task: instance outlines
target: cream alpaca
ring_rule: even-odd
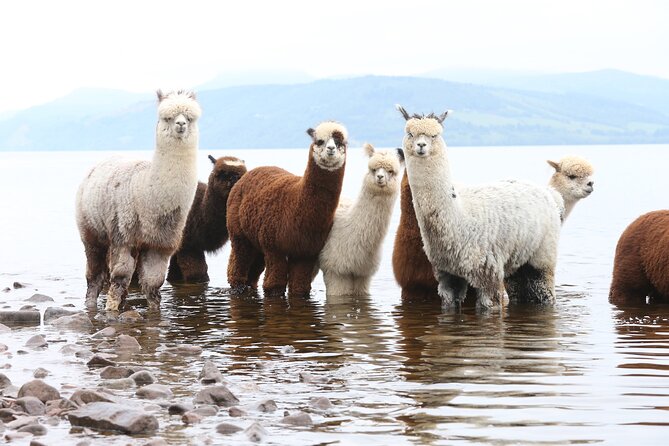
[[[87,306],[96,305],[97,297],[109,279],[110,283],[106,305],[106,310],[117,310],[123,306],[128,293],[127,288],[138,261],[139,267],[139,280],[150,308],[158,308],[160,303],[160,288],[163,283],[170,255],[178,248],[197,185],[196,158],[198,147],[198,132],[197,121],[202,113],[193,93],[182,91],[166,94],[158,90],[158,122],[156,128],[156,148],[151,162],[113,158],[94,167],[80,185],[76,200],[76,219],[87,257]]]
[[[577,156],[565,156],[558,162],[547,160],[548,164],[556,170],[550,179],[549,186],[556,190],[562,198],[564,205],[564,212],[561,219],[565,221],[578,201],[590,195],[594,189],[594,182],[591,177],[594,173],[594,167],[586,160]]]
[[[319,256],[319,266],[322,271],[328,295],[365,295],[369,293],[369,285],[372,275],[378,270],[381,254],[381,246],[387,232],[390,220],[399,189],[399,177],[403,156],[402,149],[377,151],[369,144],[365,144],[364,148],[369,158],[368,165],[369,169],[363,180],[363,185],[357,200],[353,203],[344,199],[340,200],[335,216],[334,224],[324,247]]]
[[[528,288],[535,299],[544,302],[554,302],[554,276],[560,227],[560,218],[552,192],[546,187],[518,181],[505,181],[477,186],[455,186],[451,176],[445,143],[441,137],[442,123],[447,115],[410,116],[405,110],[397,106],[406,120],[406,134],[403,141],[407,172],[417,219],[427,256],[435,270],[435,276],[439,282],[438,291],[445,307],[460,304],[464,299],[468,284],[476,289],[478,307],[487,308],[499,305],[503,300],[504,279],[526,264],[538,273]]]

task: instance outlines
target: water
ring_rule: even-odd
[[[158,416],[161,426],[158,435],[172,444],[248,444],[243,432],[226,438],[214,432],[216,424],[229,421],[244,428],[258,420],[268,431],[266,444],[495,444],[665,444],[669,396],[669,307],[657,305],[621,310],[607,303],[615,243],[625,226],[644,211],[666,208],[668,146],[562,146],[558,147],[450,148],[452,168],[457,181],[473,183],[516,177],[546,184],[552,169],[544,162],[570,153],[584,156],[595,165],[595,193],[578,204],[563,228],[557,274],[557,302],[554,307],[510,306],[500,315],[483,315],[468,307],[459,313],[443,313],[438,302],[402,302],[392,275],[390,256],[399,216],[399,202],[385,244],[381,269],[372,281],[372,296],[355,299],[326,299],[321,276],[315,280],[310,300],[296,300],[230,297],[220,291],[226,284],[227,247],[209,259],[211,281],[208,286],[164,287],[161,319],[115,325],[118,331],[136,336],[143,348],[141,353],[118,362],[145,366],[174,391],[176,401],[189,402],[201,387],[196,378],[206,357],[217,363],[248,415],[239,419],[222,412],[190,427],[151,403],[135,398],[133,389],[116,392],[144,405]],[[75,189],[88,167],[109,155],[101,152],[0,153],[0,290],[18,280],[31,286],[0,294],[0,308],[17,310],[36,290],[81,310],[85,293],[84,256],[73,218]],[[45,326],[14,330],[0,340],[11,348],[0,356],[0,370],[18,385],[29,380],[38,365],[52,372],[45,380],[69,397],[75,387],[96,387],[101,383],[96,371],[89,371],[83,359],[59,353],[62,344],[72,343],[98,350],[98,342],[87,335]],[[306,163],[306,150],[211,151],[213,155],[241,156],[250,168],[271,163],[301,174]],[[47,444],[75,443],[85,438],[96,444],[128,444],[129,437],[70,431],[69,421],[63,420],[42,439]],[[360,149],[350,149],[343,196],[355,197],[367,164]],[[310,412],[314,427],[290,427],[280,423],[284,410]],[[183,344],[199,345],[205,350],[201,356],[189,357],[170,354],[166,348]],[[48,349],[36,352],[23,347],[27,339],[38,331],[50,341]],[[309,400],[319,395],[329,398],[334,408],[323,412],[311,408]],[[278,413],[258,413],[253,407],[267,398],[277,401]],[[201,151],[200,177],[205,180],[211,165]],[[312,374],[314,382],[300,381],[300,372]],[[134,152],[128,156],[149,158],[150,153]],[[106,325],[95,320],[96,330]]]

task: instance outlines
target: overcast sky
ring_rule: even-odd
[[[409,75],[444,69],[485,69],[542,72],[570,72],[612,68],[669,78],[669,2],[646,0],[542,0],[372,1],[367,0],[305,1],[172,1],[117,0],[107,2],[69,0],[51,1],[21,0],[3,3],[0,30],[2,53],[0,111],[24,108],[58,98],[79,87],[107,87],[139,92],[165,88],[192,88],[222,73],[255,70],[283,70],[304,72],[315,77],[368,74]]]

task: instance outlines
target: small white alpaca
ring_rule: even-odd
[[[197,121],[202,113],[193,93],[181,91],[165,94],[158,90],[158,120],[156,128],[156,148],[151,162],[113,158],[94,167],[80,185],[76,200],[76,220],[87,258],[87,285],[86,302],[88,306],[95,306],[99,295],[105,284],[110,281],[105,309],[115,311],[123,307],[128,293],[128,285],[138,262],[139,280],[151,310],[160,306],[160,288],[164,281],[169,259],[179,246],[186,221],[197,186],[196,158],[198,147],[198,132]]]
[[[590,195],[594,189],[594,182],[591,177],[594,173],[594,167],[586,160],[577,156],[565,156],[558,162],[547,160],[548,164],[555,169],[555,173],[551,177],[549,181],[549,186],[559,193],[562,198],[564,206],[564,212],[562,216],[562,221],[565,221],[578,201]]]
[[[411,116],[401,107],[397,106],[406,121],[403,144],[406,161],[406,167],[417,219],[426,254],[435,270],[439,294],[445,307],[460,304],[465,298],[468,284],[476,289],[477,307],[487,309],[501,304],[504,293],[504,279],[526,264],[538,273],[528,288],[536,301],[553,302],[555,298],[554,277],[560,228],[560,217],[553,194],[547,187],[519,181],[503,181],[476,186],[456,186],[452,179],[444,141],[441,135],[443,130],[442,123],[448,112],[441,115]]]
[[[361,191],[356,201],[341,199],[336,212],[334,223],[324,247],[319,256],[319,266],[322,271],[328,295],[365,295],[369,293],[369,285],[372,275],[378,270],[381,254],[381,246],[387,232],[393,209],[399,192],[400,170],[404,159],[402,149],[376,151],[372,145],[366,143],[363,147],[369,158],[368,165],[369,169],[363,180]]]

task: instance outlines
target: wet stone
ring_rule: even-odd
[[[316,397],[310,399],[310,406],[316,409],[321,410],[327,410],[333,407],[329,399],[325,397]]]
[[[219,409],[215,406],[211,405],[204,405],[192,410],[191,411],[203,417],[213,416],[217,414]]]
[[[105,358],[99,355],[95,355],[87,362],[87,366],[90,368],[100,368],[110,366],[116,366],[116,363]]]
[[[11,328],[5,325],[0,323],[0,333],[6,333],[11,332]]]
[[[25,326],[40,326],[40,315],[39,311],[29,311],[0,311],[0,323],[10,327]]]
[[[108,337],[112,337],[116,335],[116,329],[113,327],[107,327],[101,330],[100,330],[92,335],[91,337],[95,339],[103,338]]]
[[[43,294],[35,293],[37,294],[33,294],[30,298],[26,299],[25,300],[25,301],[34,303],[53,302],[55,300],[51,297]]]
[[[144,446],[167,446],[168,444],[165,439],[159,438],[155,438],[157,439],[153,439],[146,443],[144,443]]]
[[[14,442],[16,440],[20,440],[25,439],[32,436],[32,434],[27,432],[10,431],[10,432],[5,433],[5,439],[10,442]]]
[[[116,431],[128,434],[151,434],[157,431],[159,426],[158,421],[153,415],[148,414],[141,410],[114,403],[102,402],[94,402],[86,405],[79,409],[68,414],[68,419],[73,426],[87,427],[99,431]]]
[[[150,399],[161,399],[172,398],[173,394],[169,387],[159,384],[150,384],[145,386],[141,387],[136,391],[136,395],[141,398]]]
[[[6,387],[1,391],[1,392],[3,396],[10,398],[14,398],[14,399],[18,398],[19,389],[17,386],[11,385]]]
[[[247,412],[237,407],[231,407],[228,412],[229,416],[232,417],[242,417],[247,415]]]
[[[60,307],[48,307],[44,312],[44,323],[46,324],[53,320],[57,319],[63,316],[70,316],[79,313],[78,311],[74,311],[65,309]]]
[[[78,312],[71,315],[65,315],[57,318],[49,322],[54,326],[60,329],[66,329],[84,331],[88,331],[93,329],[93,325],[90,319],[87,315],[82,312]]]
[[[39,379],[40,379],[44,378],[50,374],[51,373],[47,370],[43,368],[39,367],[33,373],[33,377]]]
[[[19,311],[38,311],[36,307],[33,305],[25,305],[21,307],[20,306]]]
[[[187,406],[183,404],[171,404],[168,408],[168,413],[171,415],[182,415],[187,412],[191,410],[192,410],[192,406]]]
[[[6,293],[10,292],[11,290],[12,289],[8,287],[4,287],[2,291]]]
[[[15,289],[19,289],[28,287],[30,285],[26,283],[20,283],[22,282],[15,281],[13,284],[13,288]]]
[[[35,335],[33,336],[27,340],[25,345],[26,347],[35,348],[39,348],[46,347],[48,344],[44,336],[40,335]]]
[[[17,430],[25,426],[36,422],[38,417],[32,416],[18,416],[15,420],[10,422],[6,424],[6,427],[10,429]]]
[[[103,379],[121,379],[130,377],[134,372],[134,370],[127,367],[117,366],[105,366],[100,372],[100,377]]]
[[[65,412],[72,410],[77,409],[77,407],[74,403],[67,399],[61,398],[62,399],[49,401],[46,404],[46,414],[50,417],[54,417],[61,416]]]
[[[33,439],[29,444],[29,446],[45,446],[47,445],[39,441]]]
[[[166,351],[170,353],[182,356],[195,356],[200,355],[203,351],[201,347],[192,345],[182,345],[184,346],[179,346],[167,348]]]
[[[229,423],[220,423],[220,424],[216,426],[216,429],[217,433],[224,435],[231,435],[243,430],[242,428],[233,424]]]
[[[137,340],[134,337],[127,335],[122,334],[117,337],[114,346],[117,351],[130,352],[139,352],[141,349],[141,347]]]
[[[32,396],[27,396],[18,399],[14,402],[17,407],[26,414],[35,416],[42,415],[46,414],[46,407],[44,403],[37,398]]]
[[[0,389],[3,389],[11,385],[11,380],[5,375],[1,373],[0,374]]]
[[[313,421],[309,415],[303,412],[299,412],[292,415],[285,416],[282,420],[283,423],[292,425],[297,426],[309,426],[313,425]]]
[[[121,322],[134,322],[144,320],[144,318],[140,313],[135,310],[130,310],[120,314],[117,319]]]
[[[122,378],[120,379],[114,379],[106,380],[101,383],[101,387],[109,389],[115,389],[120,390],[125,389],[132,388],[136,385],[134,380],[130,378]]]
[[[79,389],[74,392],[70,398],[70,401],[78,406],[82,406],[90,403],[97,402],[113,402],[110,398],[103,394],[99,392],[93,390],[85,389]]]
[[[224,380],[222,375],[220,371],[216,365],[210,360],[206,360],[203,365],[203,368],[198,377],[203,384],[207,384],[222,383]]]
[[[138,371],[129,376],[134,380],[137,386],[142,386],[152,384],[156,381],[154,377],[150,372],[146,371]]]
[[[246,434],[250,441],[256,442],[260,442],[268,435],[267,431],[257,422],[252,423],[245,431]]]
[[[198,414],[191,411],[190,411],[183,414],[181,419],[185,424],[189,424],[190,425],[199,423],[202,419],[202,417]]]
[[[258,404],[257,408],[262,412],[265,412],[270,413],[275,411],[278,410],[277,404],[276,404],[274,400],[269,399],[262,402]]]
[[[53,387],[38,379],[26,383],[19,389],[18,396],[20,398],[27,396],[34,396],[44,403],[51,400],[55,400],[60,398],[59,392]]]
[[[0,353],[7,351],[10,348],[5,344],[0,343]]]
[[[4,422],[5,423],[13,421],[18,418],[21,414],[18,412],[10,408],[1,408],[0,411],[0,422]]]
[[[239,403],[239,401],[236,396],[229,391],[226,387],[221,385],[220,386],[207,387],[199,391],[194,399],[194,405],[205,404],[213,404],[219,406],[223,406],[227,407],[235,405]]]
[[[46,427],[40,424],[34,423],[27,425],[19,429],[18,428],[18,432],[27,432],[35,436],[41,436],[45,435],[48,431]]]

